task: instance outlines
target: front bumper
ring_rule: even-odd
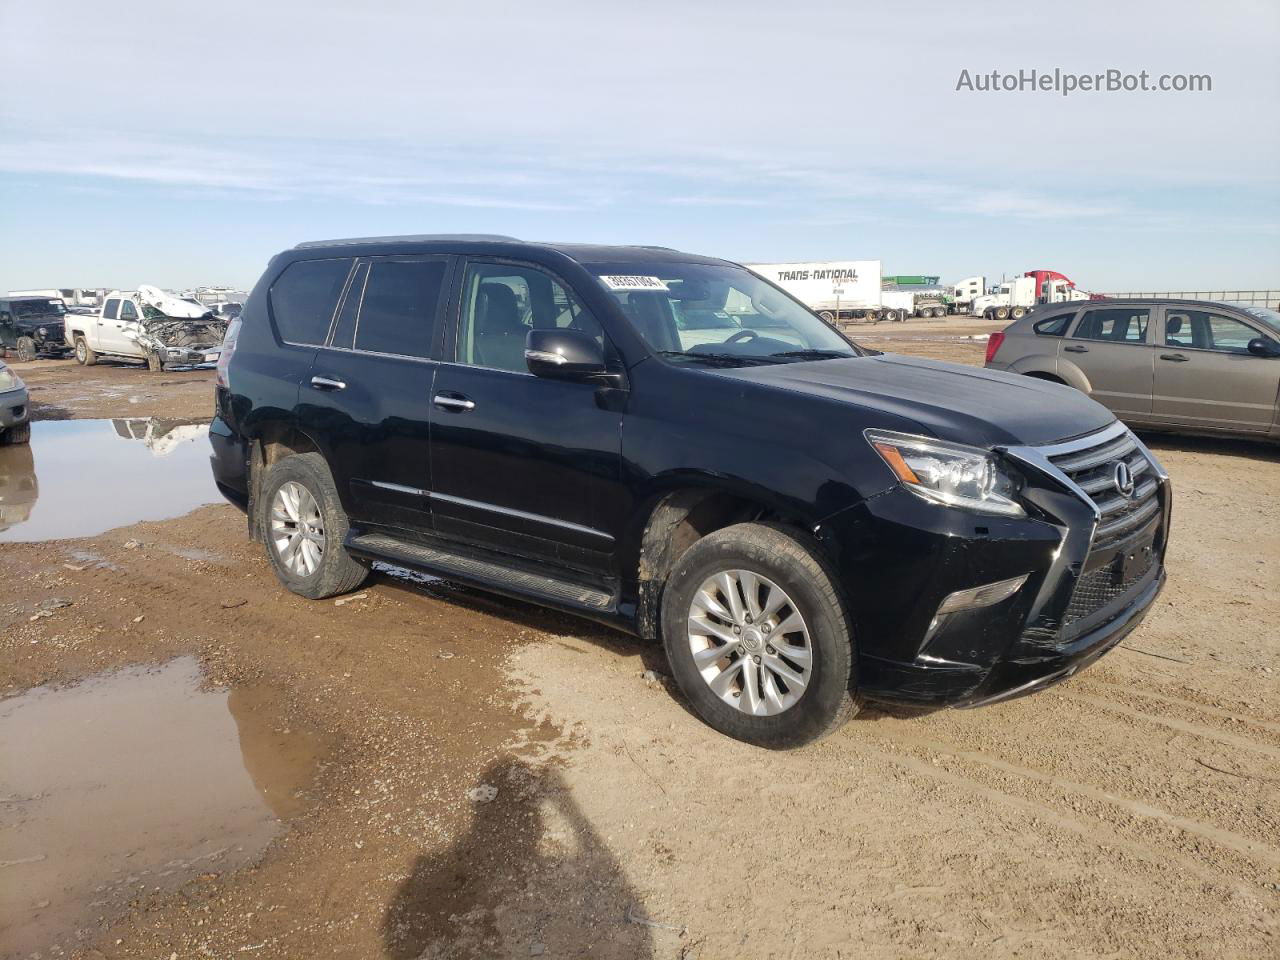
[[[212,345],[207,347],[182,347],[168,346],[163,348],[162,358],[166,364],[186,366],[195,366],[208,363],[216,363],[220,357],[221,345]]]
[[[29,418],[29,396],[25,387],[20,387],[15,390],[10,390],[0,393],[0,429],[6,429],[25,424]]]
[[[868,698],[930,706],[975,706],[1029,693],[1076,673],[1105,653],[1138,625],[1163,586],[1171,491],[1166,474],[1134,437],[1135,450],[1150,461],[1147,483],[1154,482],[1153,506],[1128,529],[1113,536],[1114,521],[1102,515],[1093,499],[1038,451],[1007,450],[1023,476],[1026,518],[985,516],[928,504],[903,489],[891,490],[823,522],[818,531],[836,560],[849,603],[858,662],[857,687]],[[951,593],[1024,575],[1028,578],[1017,594],[992,606],[936,617],[941,602]],[[1123,427],[1101,432],[1115,438]]]

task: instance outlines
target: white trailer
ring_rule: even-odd
[[[881,293],[881,260],[849,260],[845,261],[800,262],[744,265],[760,276],[784,289],[828,322],[865,320],[873,321],[881,318],[883,311]]]

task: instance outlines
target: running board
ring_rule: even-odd
[[[385,534],[371,533],[348,539],[346,546],[354,552],[368,557],[425,569],[445,577],[453,576],[506,593],[532,598],[541,598],[569,607],[598,612],[613,611],[616,605],[614,596],[593,587],[531,573],[493,562],[462,555],[415,543],[407,542]]]

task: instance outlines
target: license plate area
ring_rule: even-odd
[[[1154,549],[1152,537],[1147,537],[1130,545],[1120,552],[1112,562],[1111,572],[1113,585],[1118,586],[1128,584],[1141,577],[1152,565],[1154,558]]]

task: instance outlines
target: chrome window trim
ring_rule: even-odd
[[[311,346],[318,350],[360,355],[410,361],[425,364],[436,364],[442,362],[434,359],[408,355],[378,352],[326,345],[298,345],[302,346]]]

